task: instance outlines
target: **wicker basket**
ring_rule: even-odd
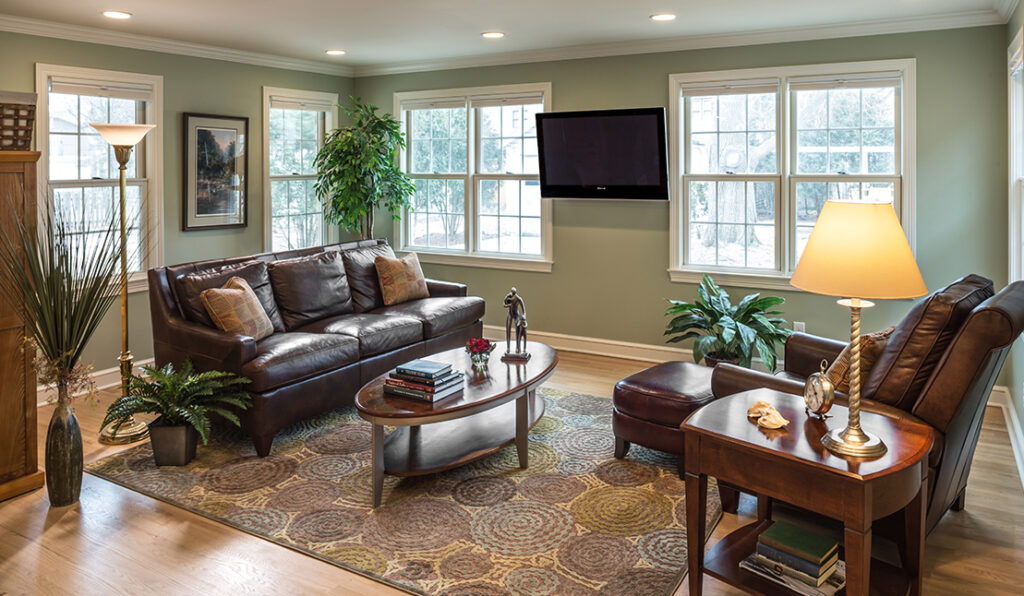
[[[10,93],[0,92],[0,151],[30,150],[35,117],[35,94],[29,93]]]

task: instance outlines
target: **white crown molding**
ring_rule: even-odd
[[[791,42],[961,28],[1005,24],[1007,18],[994,8],[932,16],[897,19],[884,19],[832,25],[788,28],[756,31],[743,33],[715,34],[666,39],[634,41],[574,46],[479,56],[412,62],[402,64],[354,67],[354,77],[361,77],[550,61],[678,51]],[[994,0],[998,2],[1011,2],[1015,5],[1018,0]]]
[[[1016,8],[1020,0],[993,0],[993,9],[1007,22]]]
[[[218,60],[297,71],[349,77],[353,76],[352,66],[331,64],[310,60],[292,58],[167,39],[121,32],[98,28],[67,24],[0,14],[0,31],[76,41]]]

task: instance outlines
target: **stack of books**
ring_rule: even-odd
[[[463,372],[451,369],[453,367],[449,364],[420,359],[405,364],[396,368],[385,381],[383,389],[385,393],[431,402],[437,401],[462,392],[463,388]]]
[[[776,521],[758,537],[756,552],[740,563],[742,568],[783,585],[801,594],[830,596],[845,586],[845,565],[838,558],[838,542],[819,534],[782,521]]]

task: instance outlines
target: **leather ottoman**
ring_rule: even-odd
[[[678,456],[679,477],[684,477],[684,435],[680,425],[692,412],[715,399],[711,389],[712,368],[689,362],[672,361],[656,365],[620,380],[615,387],[613,397],[613,432],[615,436],[615,458],[623,459],[633,443],[652,449]],[[736,492],[720,487],[724,510],[735,512]]]

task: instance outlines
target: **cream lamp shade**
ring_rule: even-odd
[[[890,202],[843,201],[830,200],[825,203],[791,279],[791,285],[810,292],[846,298],[871,299],[897,299],[919,297],[926,293],[927,289],[895,212]]]
[[[151,130],[157,125],[149,124],[119,124],[97,123],[90,123],[90,126],[97,130],[105,141],[112,146],[133,146],[139,143],[146,135]]]

